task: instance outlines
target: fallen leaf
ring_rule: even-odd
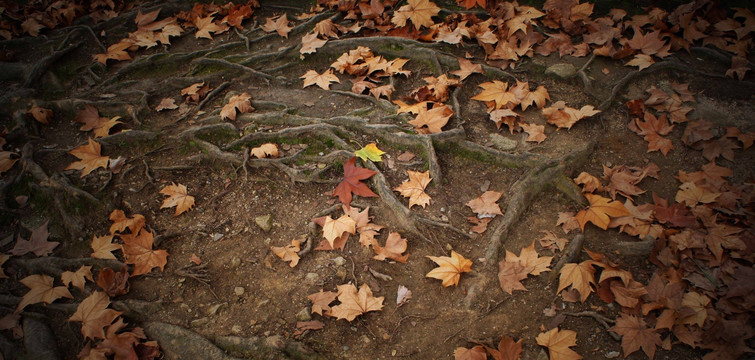
[[[548,348],[550,357],[550,360],[574,360],[583,359],[580,355],[568,347],[576,346],[576,332],[569,330],[560,330],[556,327],[544,333],[539,334],[536,339],[537,343]]]
[[[23,297],[16,308],[15,313],[19,313],[28,305],[43,302],[41,303],[49,304],[61,297],[69,298],[73,298],[73,297],[65,286],[54,287],[53,283],[54,279],[52,277],[45,275],[30,275],[18,281],[30,289]]]
[[[113,223],[109,230],[111,235],[117,232],[124,232],[127,228],[133,233],[137,233],[140,229],[144,227],[146,221],[143,215],[135,214],[132,218],[128,218],[122,210],[116,209],[110,213],[109,218]]]
[[[0,151],[0,174],[1,174],[7,171],[19,160],[20,156],[16,153],[9,151]]]
[[[365,197],[378,197],[378,195],[368,188],[361,180],[365,180],[377,173],[375,171],[355,166],[355,157],[353,157],[344,164],[344,179],[338,184],[333,193],[332,196],[338,196],[339,200],[348,208],[351,202],[353,194]]]
[[[520,360],[522,351],[523,351],[522,346],[523,339],[516,341],[512,338],[507,336],[503,336],[498,345],[497,350],[485,346],[486,351],[496,360]]]
[[[47,241],[49,236],[48,225],[49,221],[45,221],[42,225],[32,230],[29,240],[25,240],[18,236],[17,241],[14,247],[10,252],[12,255],[21,256],[31,252],[36,256],[48,256],[52,251],[56,247],[61,243],[57,242],[53,242]]]
[[[266,143],[256,147],[252,148],[250,151],[251,156],[258,158],[267,158],[269,157],[276,158],[279,156],[277,144],[271,143]]]
[[[331,308],[330,308],[329,304],[335,300],[338,294],[335,292],[329,291],[325,292],[321,290],[320,292],[308,295],[307,298],[312,301],[311,313],[316,313],[322,316],[324,310],[326,315]]]
[[[133,58],[125,51],[134,45],[131,40],[127,39],[123,39],[117,43],[108,46],[106,53],[102,54],[97,54],[92,57],[102,64],[107,66],[107,60],[113,59],[119,61],[131,60]]]
[[[615,325],[608,329],[622,336],[622,349],[625,357],[641,348],[650,359],[654,359],[655,352],[657,346],[661,345],[661,336],[657,333],[655,329],[647,328],[644,319],[635,316],[622,313],[620,317],[616,319]]]
[[[557,293],[569,286],[578,291],[582,302],[586,300],[590,293],[594,291],[592,285],[596,285],[594,276],[595,270],[592,260],[587,260],[578,264],[574,263],[568,263],[564,265],[561,271]]]
[[[117,272],[110,268],[104,268],[98,273],[97,285],[106,292],[107,295],[113,297],[123,295],[129,292],[130,286],[128,281],[129,275],[127,267],[123,266],[120,271]]]
[[[624,65],[631,66],[638,66],[638,71],[641,71],[651,66],[655,62],[651,56],[643,54],[637,54],[633,59]]]
[[[541,125],[525,123],[521,123],[520,125],[524,131],[528,133],[528,136],[525,141],[541,143],[543,141],[547,138],[544,132],[545,126]]]
[[[0,253],[0,279],[8,278],[7,274],[5,274],[4,270],[2,267],[5,262],[10,259],[10,256],[5,254]]]
[[[148,273],[157,266],[162,271],[167,261],[168,252],[164,250],[152,250],[154,238],[152,233],[144,229],[137,234],[120,234],[119,236],[123,242],[122,250],[127,264],[134,264],[135,266],[131,276],[135,276]]]
[[[316,33],[312,33],[303,36],[301,40],[301,46],[300,50],[299,50],[301,54],[308,54],[315,53],[318,49],[326,44],[328,40],[319,39]]]
[[[378,162],[382,161],[382,155],[386,153],[378,148],[375,143],[371,143],[358,150],[354,154],[364,161],[370,160],[374,162]]]
[[[273,253],[284,261],[288,261],[291,268],[295,267],[298,263],[300,258],[298,254],[300,250],[300,241],[296,240],[292,240],[290,245],[279,247],[272,246],[271,249]]]
[[[547,122],[551,124],[556,125],[559,129],[563,128],[570,129],[575,123],[584,118],[593,116],[601,111],[599,110],[595,110],[592,105],[586,105],[579,109],[567,107],[563,101],[558,101],[547,108],[543,108],[542,111],[543,115],[547,117]]]
[[[376,254],[372,259],[381,260],[391,259],[402,263],[406,263],[409,254],[403,255],[401,254],[407,250],[407,240],[401,236],[398,232],[390,232],[386,241],[385,247],[381,247],[376,239],[372,245]]]
[[[476,233],[480,234],[484,233],[487,229],[488,224],[492,221],[492,218],[483,218],[481,219],[476,216],[472,216],[474,217],[467,217],[468,222],[474,225],[470,229],[470,231]]]
[[[395,89],[393,85],[388,84],[381,86],[375,87],[369,90],[369,93],[379,100],[380,96],[384,96],[388,99],[390,99],[392,94]]]
[[[303,88],[313,85],[317,85],[323,89],[328,90],[331,83],[341,83],[337,76],[333,73],[332,69],[329,69],[321,75],[314,70],[309,70],[303,75],[299,78],[304,79],[303,84]]]
[[[81,334],[86,338],[95,339],[99,338],[104,340],[105,334],[103,328],[112,324],[113,320],[122,313],[108,308],[110,301],[109,297],[104,292],[96,291],[81,302],[77,308],[76,312],[70,317],[68,321],[78,321],[82,322]]]
[[[582,185],[582,192],[587,193],[592,193],[596,191],[600,191],[604,188],[602,184],[598,178],[586,172],[581,172],[576,179],[574,177],[574,182],[579,185]]]
[[[115,260],[117,258],[112,254],[112,250],[113,251],[121,249],[121,245],[112,243],[113,235],[104,235],[106,236],[97,237],[95,236],[92,241],[91,246],[93,253],[89,255],[94,258],[105,259],[111,259]]]
[[[31,107],[27,114],[33,118],[38,122],[44,124],[49,124],[50,119],[51,121],[54,112],[50,109],[43,108],[35,105]]]
[[[408,122],[410,124],[414,126],[416,131],[421,134],[433,134],[442,132],[442,127],[446,125],[453,114],[453,110],[447,105],[443,105],[441,106],[437,106],[430,110],[426,110],[420,107],[419,112],[416,118]]]
[[[694,182],[685,182],[679,186],[679,190],[675,196],[675,200],[680,203],[685,203],[688,207],[693,207],[699,203],[708,204],[713,202],[722,194],[713,192],[703,187],[698,187]]]
[[[251,97],[246,91],[244,93],[237,95],[232,96],[227,104],[222,108],[220,113],[221,119],[229,119],[234,122],[236,118],[236,110],[241,114],[249,113],[254,110],[254,107],[252,106],[250,101]]]
[[[181,90],[181,95],[185,97],[185,101],[188,102],[198,103],[202,99],[205,97],[210,90],[209,84],[205,84],[205,82],[199,82],[201,83],[196,83],[189,86]]]
[[[549,267],[553,257],[547,256],[540,257],[535,249],[535,243],[534,241],[527,247],[522,249],[519,256],[517,256],[507,250],[505,260],[507,262],[517,262],[526,268],[530,268],[529,275],[537,276],[546,271],[550,271]]]
[[[175,99],[171,98],[163,98],[160,103],[156,106],[155,110],[159,112],[159,111],[177,109],[178,107],[179,106],[175,104]]]
[[[391,20],[393,24],[399,27],[406,26],[406,21],[410,19],[412,23],[418,31],[421,26],[430,27],[435,23],[431,18],[439,13],[440,9],[436,4],[428,0],[409,0],[407,4],[394,11],[394,14]]]
[[[469,260],[452,250],[451,253],[451,257],[447,257],[443,256],[439,257],[431,256],[426,256],[439,266],[425,275],[428,277],[438,279],[442,281],[442,286],[446,287],[458,285],[461,273],[470,272],[473,264],[471,260]]]
[[[108,349],[108,353],[114,353],[114,359],[133,359],[138,358],[135,348],[141,338],[145,340],[146,336],[141,328],[136,328],[131,331],[122,331],[126,325],[122,318],[118,318],[116,322],[108,327],[106,332],[105,339],[97,347]]]
[[[403,285],[399,285],[397,291],[397,298],[396,300],[397,308],[402,306],[412,298],[412,292],[408,288]]]
[[[358,292],[356,288],[353,284],[347,284],[343,285],[338,285],[338,298],[340,304],[332,307],[329,315],[341,319],[345,319],[350,322],[360,315],[372,311],[379,311],[383,308],[383,304],[384,297],[374,297],[370,288],[367,284],[362,284]]]
[[[431,180],[432,180],[429,175],[429,170],[423,173],[407,170],[410,179],[394,189],[394,191],[400,192],[402,196],[409,198],[409,209],[414,205],[419,205],[424,208],[431,200],[430,196],[425,193],[424,190]]]
[[[94,281],[92,275],[91,271],[92,265],[88,266],[82,265],[76,272],[64,271],[61,275],[61,280],[64,285],[68,287],[71,285],[83,291],[85,290],[85,286],[86,278],[93,282]]]
[[[470,349],[462,347],[457,347],[454,352],[454,360],[487,360],[487,355],[483,346],[477,345]]]
[[[201,265],[202,261],[201,258],[194,253],[192,253],[189,259],[190,261],[196,265]]]
[[[287,38],[289,33],[293,28],[288,25],[289,23],[286,12],[284,14],[274,19],[274,17],[269,17],[266,19],[266,23],[260,26],[261,29],[266,32],[276,32],[279,36]]]
[[[524,266],[518,262],[511,262],[503,260],[499,264],[498,276],[500,285],[505,292],[512,294],[514,290],[526,291],[527,290],[521,282],[521,280],[525,280],[533,268]]]
[[[563,232],[568,234],[571,231],[576,229],[580,227],[579,221],[575,218],[574,213],[570,212],[559,212],[556,226],[561,224]]]
[[[211,14],[206,17],[197,17],[194,22],[197,28],[197,32],[195,34],[195,38],[204,38],[212,40],[211,32],[217,34],[226,31],[229,27],[219,25],[213,21],[215,16]]]
[[[507,104],[516,102],[514,94],[508,91],[508,83],[497,80],[493,80],[495,81],[478,84],[484,90],[470,99],[481,101],[494,102],[495,104],[495,109],[500,109],[506,106]]]
[[[323,237],[327,240],[331,247],[335,248],[334,241],[345,233],[354,234],[356,233],[356,223],[349,215],[343,215],[335,220],[328,216],[325,219],[323,227]]]
[[[97,168],[107,168],[109,159],[109,156],[101,156],[101,145],[90,137],[88,142],[86,145],[82,145],[68,152],[81,160],[72,163],[65,169],[68,170],[72,169],[81,170],[81,179]]]
[[[296,337],[301,336],[305,331],[310,330],[319,330],[323,328],[325,324],[320,321],[315,320],[313,321],[297,321],[296,325],[296,329],[293,335]]]
[[[502,193],[494,191],[486,191],[479,197],[471,200],[465,204],[467,206],[471,208],[474,213],[478,214],[478,218],[493,217],[497,215],[503,215],[503,214],[497,202],[501,197]]]
[[[194,205],[194,197],[187,194],[187,189],[185,185],[173,183],[164,187],[159,193],[168,196],[168,198],[164,199],[160,209],[166,208],[176,207],[175,216],[190,210]]]
[[[588,194],[584,194],[590,203],[589,207],[578,212],[575,217],[579,223],[581,229],[584,231],[584,227],[587,222],[591,222],[602,229],[606,230],[610,221],[610,217],[618,217],[631,215],[621,202],[613,200],[597,195],[586,193]]]
[[[470,61],[466,59],[461,58],[457,58],[459,65],[460,69],[449,73],[459,76],[461,82],[473,73],[478,73],[483,74],[482,66],[479,64],[475,64]]]

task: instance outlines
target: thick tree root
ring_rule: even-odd
[[[41,257],[28,259],[13,257],[8,262],[9,266],[16,266],[22,268],[29,274],[46,274],[51,276],[58,277],[65,271],[76,271],[80,267],[84,265],[90,265],[97,269],[108,267],[112,268],[117,271],[126,265],[119,261],[115,260],[91,258],[80,258],[74,259],[55,257]]]

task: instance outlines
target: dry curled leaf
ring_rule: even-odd
[[[279,247],[272,246],[271,249],[273,253],[284,261],[289,261],[289,266],[293,268],[297,265],[300,258],[298,254],[300,250],[300,241],[296,240],[292,240],[290,245]]]
[[[66,271],[61,274],[61,280],[64,285],[68,286],[72,285],[77,288],[83,291],[85,290],[84,286],[87,278],[90,281],[94,281],[92,275],[91,271],[92,265],[88,266],[82,265],[76,272]]]
[[[329,69],[321,75],[314,70],[309,70],[303,75],[299,78],[303,79],[303,84],[302,89],[312,85],[316,85],[323,89],[328,90],[331,83],[340,83],[340,81],[336,75],[334,74],[332,69]]]
[[[244,92],[244,93],[237,95],[232,96],[229,101],[221,110],[220,115],[222,119],[229,119],[234,122],[236,118],[236,112],[243,114],[248,113],[254,110],[254,107],[252,106],[250,101],[251,97],[248,93]]]
[[[149,273],[153,268],[158,267],[162,271],[167,261],[168,252],[164,250],[153,249],[154,237],[152,233],[144,229],[137,234],[121,234],[119,236],[123,242],[122,250],[127,264],[134,264],[133,276]]]
[[[113,321],[122,313],[108,308],[110,301],[109,297],[104,292],[96,291],[81,302],[77,308],[76,312],[69,318],[69,321],[78,321],[82,322],[81,333],[86,338],[95,339],[99,338],[104,340],[105,334],[103,328],[112,324]]]
[[[554,328],[546,332],[539,334],[536,339],[537,343],[548,348],[550,357],[551,360],[574,360],[583,359],[580,355],[568,347],[576,346],[576,332],[569,330],[559,330],[558,328]]]
[[[252,148],[250,151],[251,156],[258,158],[269,158],[267,157],[277,158],[279,155],[278,149],[278,145],[273,143],[266,143],[256,147]]]
[[[65,286],[61,286],[55,287],[53,284],[54,280],[52,277],[45,275],[30,275],[18,281],[30,289],[23,297],[19,303],[15,311],[17,313],[21,312],[27,305],[43,302],[41,303],[49,304],[61,297],[69,298],[73,298],[73,297]]]
[[[388,236],[385,247],[381,247],[377,241],[378,240],[373,240],[372,246],[376,254],[372,259],[381,260],[391,259],[403,263],[407,262],[408,254],[403,255],[401,254],[407,250],[407,239],[401,237],[400,233],[390,232]]]
[[[338,285],[338,298],[340,304],[332,307],[330,311],[329,315],[340,319],[345,319],[350,322],[358,316],[371,311],[378,311],[382,310],[384,297],[374,297],[370,288],[367,284],[362,284],[358,292],[354,284],[346,284],[344,285]]]
[[[308,295],[307,298],[313,303],[311,308],[311,312],[323,315],[323,311],[327,314],[331,307],[328,305],[335,300],[338,295],[338,293],[330,291],[325,292],[321,290],[320,292]]]
[[[101,145],[90,137],[88,143],[80,146],[68,152],[79,159],[79,161],[73,162],[65,170],[75,169],[76,170],[81,170],[81,177],[83,178],[97,168],[107,168],[110,157],[101,155]]]
[[[429,195],[423,191],[432,179],[429,175],[429,170],[423,173],[407,170],[410,179],[394,189],[394,191],[400,192],[402,196],[409,198],[409,209],[414,205],[421,205],[423,208],[428,205],[431,199]]]

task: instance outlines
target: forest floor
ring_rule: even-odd
[[[724,258],[752,271],[752,189],[755,152],[731,136],[733,146],[713,155],[691,141],[691,124],[709,124],[713,137],[724,139],[729,127],[746,134],[755,130],[752,74],[740,80],[724,76],[731,62],[713,51],[677,51],[643,71],[606,56],[532,55],[503,70],[491,65],[450,88],[447,104],[454,112],[440,133],[419,134],[409,122],[414,117],[383,97],[352,93],[352,76],[335,72],[341,83],[303,87],[301,76],[311,69],[323,74],[341,55],[362,46],[387,59],[403,58],[411,74],[391,76],[392,100],[406,99],[429,78],[459,70],[458,57],[484,64],[485,48],[469,40],[458,45],[392,36],[345,35],[327,40],[315,53],[300,55],[301,40],[323,19],[351,26],[341,12],[325,9],[308,19],[296,20],[311,4],[274,5],[265,1],[241,27],[198,40],[190,29],[165,44],[129,52],[133,60],[99,63],[91,58],[135,30],[136,9],[124,10],[108,22],[47,30],[39,36],[0,41],[4,67],[20,71],[18,79],[5,74],[0,92],[7,150],[19,161],[2,175],[2,250],[4,258],[0,315],[18,322],[0,331],[2,354],[8,359],[33,354],[35,346],[63,358],[74,358],[89,341],[82,336],[80,322],[68,321],[81,301],[100,289],[92,282],[70,290],[70,298],[13,311],[30,288],[18,281],[35,273],[58,277],[90,264],[95,282],[101,269],[135,263],[115,250],[116,260],[90,258],[93,238],[113,234],[111,216],[118,209],[131,219],[140,213],[155,240],[148,257],[167,250],[167,264],[150,263],[144,274],[129,277],[127,293],[110,298],[131,326],[141,326],[169,358],[218,358],[220,350],[226,357],[275,358],[449,359],[458,348],[484,344],[495,348],[503,336],[522,339],[523,359],[535,359],[548,353],[535,339],[552,328],[576,331],[576,345],[570,348],[587,359],[614,358],[623,352],[620,336],[608,330],[620,318],[645,314],[653,325],[659,313],[640,312],[641,304],[651,303],[646,292],[634,309],[614,302],[607,283],[593,282],[591,291],[598,291],[581,302],[577,293],[559,289],[558,260],[579,263],[591,258],[584,250],[602,254],[644,287],[673,265],[693,261],[700,269],[677,270],[689,287],[722,304],[730,268],[712,265],[710,254],[696,259],[677,246],[669,253],[669,237],[683,230],[651,218],[645,236],[588,225],[565,232],[558,217],[583,211],[589,203],[574,180],[584,171],[600,179],[606,170],[626,165],[642,173],[655,163],[658,172],[634,182],[643,192],[629,196],[637,204],[656,204],[654,196],[675,203],[685,174],[694,174],[712,162],[732,170],[726,192],[737,209],[702,199],[734,230],[746,247],[724,245]],[[373,223],[384,227],[375,238],[382,245],[392,231],[407,239],[407,262],[375,260],[376,251],[353,235],[341,250],[321,250],[322,230],[312,219],[327,216],[338,220],[344,213],[334,191],[352,154],[372,142],[385,153],[379,162],[356,160],[356,165],[376,171],[365,183],[378,197],[355,196],[350,207],[368,210]],[[536,105],[519,112],[518,124],[544,125],[544,142],[527,141],[529,133],[492,122],[485,102],[472,99],[492,80],[546,88],[552,105],[559,100],[577,109],[590,104],[601,111],[567,128],[556,129]],[[667,154],[648,152],[648,143],[636,131],[628,101],[653,97],[652,87],[668,94],[692,95],[685,118],[665,135],[674,148]],[[367,285],[383,306],[349,321],[312,313],[310,295],[346,284]],[[78,159],[69,153],[95,136],[74,120],[88,104],[105,118],[121,117],[98,141],[111,164],[121,156],[124,164],[97,168],[85,176],[68,166]],[[497,272],[506,251],[516,254],[533,244],[540,257],[553,256],[550,271],[520,279],[526,290],[502,291]],[[500,191],[502,216],[494,217],[483,234],[471,232],[469,202],[487,191]],[[428,256],[449,256],[451,250],[472,261],[471,271],[462,273],[458,285],[447,287],[425,275],[437,266]],[[701,359],[706,352],[660,328],[656,359]],[[394,189],[409,178],[407,171],[430,172],[429,205],[412,205]],[[18,243],[48,221],[49,241],[60,242],[45,258],[17,252]],[[173,183],[185,186],[195,205],[177,216],[174,208],[163,208],[162,190]],[[750,299],[745,315],[708,305],[707,331],[718,318],[752,325]],[[265,32],[259,24],[285,12],[294,28],[285,37]],[[254,110],[227,118],[220,113],[233,96],[246,93]],[[159,20],[192,9],[180,2],[140,7],[142,14],[161,8]],[[289,246],[294,239],[302,242],[294,268],[280,259],[271,248]],[[248,151],[265,143],[277,144],[278,158],[258,159]],[[47,124],[36,121],[27,112],[33,105],[53,111]],[[181,92],[195,83],[209,86],[195,102]],[[399,306],[396,300],[399,285],[411,290],[411,298]],[[155,110],[165,97],[175,100],[177,109]],[[35,326],[49,327],[51,339],[30,331]],[[713,276],[713,289],[700,284],[700,278]],[[679,317],[676,325],[693,328],[695,324]],[[610,174],[601,181],[606,189],[611,187]],[[627,358],[646,358],[640,350]],[[562,238],[563,252],[552,243]],[[628,196],[616,195],[621,204]]]

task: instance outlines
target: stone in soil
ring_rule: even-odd
[[[272,216],[268,214],[269,215],[266,215],[255,217],[255,222],[264,232],[268,232],[271,230],[272,226]]]
[[[575,66],[571,64],[565,63],[560,63],[549,66],[545,71],[545,75],[553,75],[559,78],[564,79],[571,78],[577,74],[577,70]]]

